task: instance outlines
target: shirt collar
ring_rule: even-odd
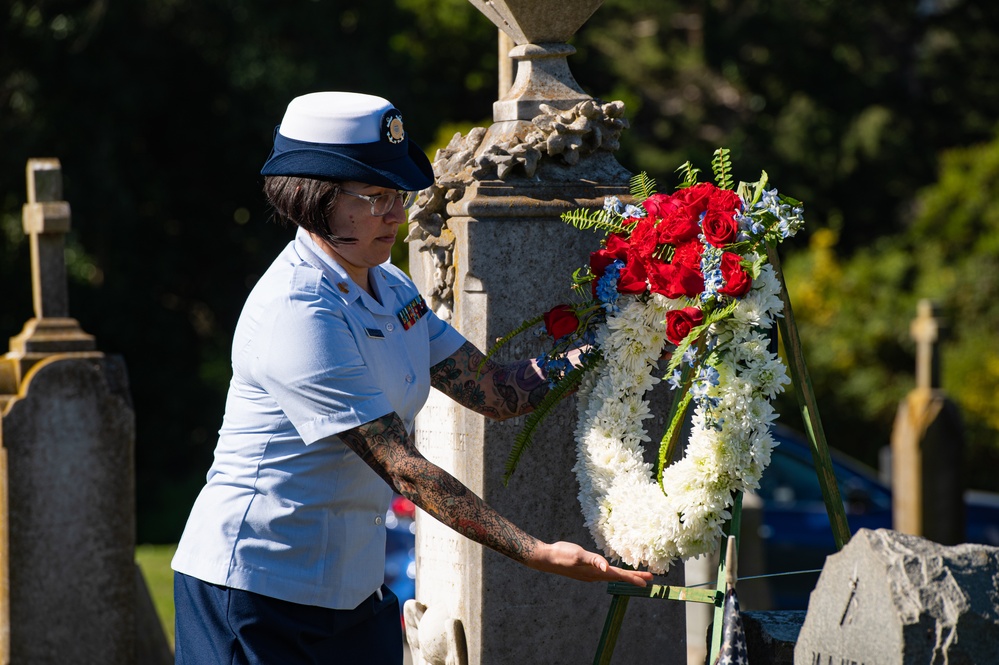
[[[321,270],[337,295],[348,305],[360,297],[370,311],[384,313],[392,313],[391,308],[395,306],[396,299],[393,289],[405,286],[405,282],[396,275],[377,266],[369,270],[369,279],[384,303],[380,303],[357,285],[342,267],[319,246],[305,230],[299,227],[296,234],[296,246],[301,257],[315,267]]]

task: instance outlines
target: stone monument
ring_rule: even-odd
[[[918,306],[918,314],[911,326],[911,334],[917,345],[916,370],[916,386],[899,406],[894,425],[891,442],[893,509],[893,527],[900,532],[921,536],[942,544],[956,544],[964,541],[964,515],[962,467],[964,444],[963,425],[958,407],[939,387],[939,354],[935,348],[941,330],[930,301],[922,299]]]
[[[123,360],[97,352],[95,342],[69,314],[63,237],[70,227],[69,204],[62,199],[61,169],[57,159],[31,159],[27,167],[28,201],[23,210],[23,225],[30,242],[35,317],[29,320],[0,361],[0,478],[2,540],[0,544],[0,662],[43,664],[74,663],[101,665],[130,665],[143,655],[142,662],[164,662],[165,640],[141,642],[161,646],[157,655],[137,651],[137,601],[146,598],[134,563],[135,529],[133,452],[134,418]]]
[[[809,604],[808,611],[794,650],[795,665],[822,665],[852,663],[859,665],[890,665],[995,663],[999,646],[999,548],[982,545],[943,546],[926,539],[889,530],[860,529],[841,551],[828,557]]]
[[[627,196],[630,174],[612,156],[625,123],[621,103],[600,103],[582,91],[572,77],[565,57],[575,51],[566,42],[600,5],[601,0],[568,3],[545,0],[471,1],[517,44],[509,55],[518,62],[516,79],[506,95],[493,105],[494,124],[455,138],[434,160],[436,184],[422,193],[411,216],[411,272],[432,308],[483,351],[524,321],[568,299],[571,272],[586,263],[599,238],[563,224],[559,216],[568,209],[602,206],[605,195]],[[417,601],[461,624],[469,665],[539,662],[575,663],[592,661],[610,601],[605,585],[588,584],[533,572],[462,537],[423,514],[417,514]],[[543,425],[507,488],[502,482],[504,463],[523,421],[491,422],[457,405],[434,390],[416,425],[416,443],[427,457],[455,475],[493,507],[532,534],[546,541],[571,540],[596,549],[582,523],[574,474],[574,405],[562,404]],[[649,600],[633,603],[616,651],[621,662],[685,662],[683,604]],[[544,342],[524,334],[500,353],[502,358],[529,358],[543,352]],[[677,566],[665,583],[682,584],[682,566]],[[663,427],[663,415],[650,428]]]

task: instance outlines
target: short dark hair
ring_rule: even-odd
[[[334,236],[330,230],[330,222],[336,209],[342,184],[338,181],[324,180],[295,176],[265,176],[263,191],[278,220],[285,225],[292,223],[311,233],[318,235],[332,244],[349,244],[357,241],[356,238]]]

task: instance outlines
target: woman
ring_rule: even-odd
[[[265,194],[280,218],[298,225],[297,234],[251,291],[236,327],[232,354],[233,374],[214,462],[174,556],[178,663],[402,663],[398,601],[383,583],[385,528],[382,522],[394,489],[439,520],[467,536],[534,569],[591,581],[627,581],[643,586],[651,575],[610,567],[603,557],[570,543],[540,542],[498,514],[456,479],[424,458],[415,447],[412,434],[414,419],[433,386],[487,417],[503,419],[528,413],[547,389],[544,377],[533,361],[479,367],[484,355],[428,309],[410,279],[386,261],[414,192],[432,184],[430,161],[406,135],[401,114],[382,98],[352,93],[323,92],[292,100],[274,136],[274,148],[263,168]],[[451,387],[477,383],[480,397],[473,402]]]

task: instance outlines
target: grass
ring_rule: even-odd
[[[174,613],[173,590],[173,573],[170,567],[170,562],[176,549],[176,545],[141,545],[136,548],[136,560],[145,578],[149,591],[170,645],[174,645]]]

